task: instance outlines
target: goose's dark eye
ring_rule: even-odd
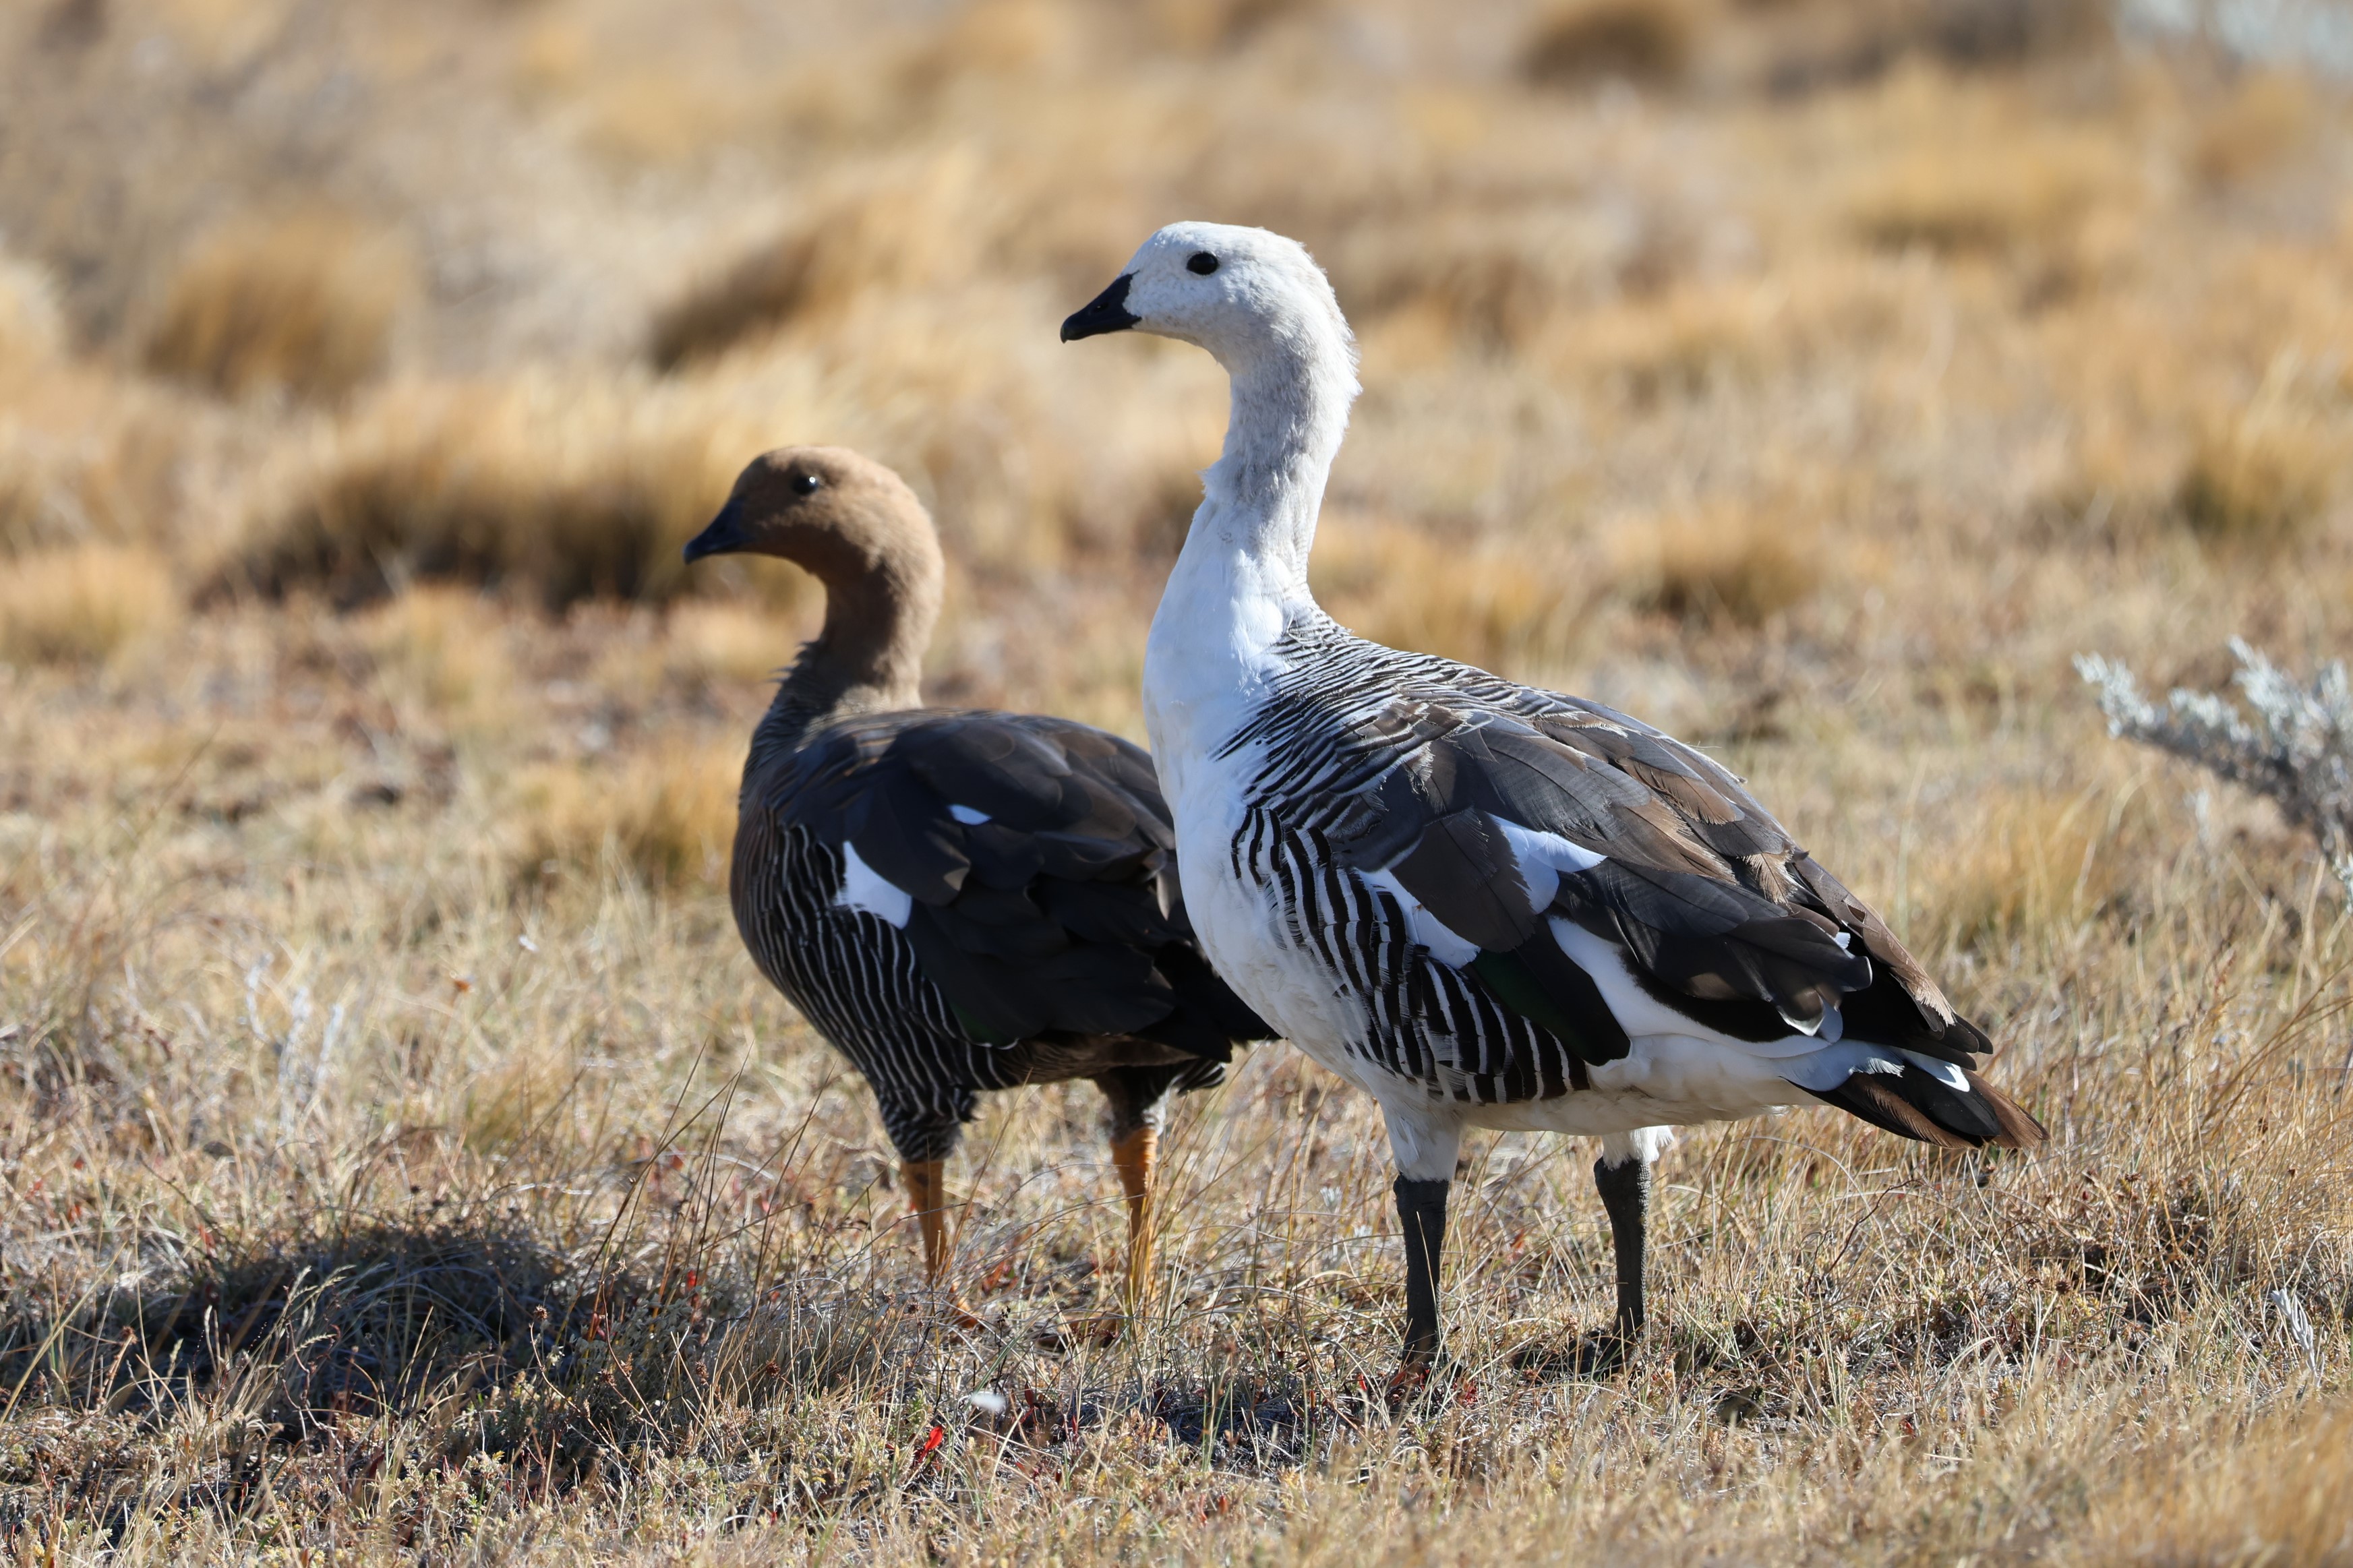
[[[1206,251],[1196,253],[1190,257],[1186,264],[1188,270],[1197,275],[1206,276],[1215,273],[1219,268],[1220,260],[1214,255]]]
[[[824,481],[818,474],[805,472],[792,476],[789,486],[795,494],[805,497],[813,494],[822,488]]]

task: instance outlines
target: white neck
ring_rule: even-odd
[[[1296,616],[1315,612],[1306,569],[1330,467],[1338,451],[1357,385],[1345,331],[1335,317],[1333,325],[1261,332],[1244,349],[1217,353],[1231,377],[1231,409],[1223,454],[1204,476],[1205,493],[1153,623],[1144,675],[1146,717],[1164,773],[1183,768],[1186,753],[1216,745],[1239,703],[1246,707],[1272,669],[1266,652]]]
[[[1329,470],[1342,442],[1357,384],[1345,342],[1316,342],[1277,344],[1245,363],[1228,362],[1231,383],[1229,422],[1221,458],[1205,474],[1205,502],[1187,542],[1207,533],[1220,550],[1248,555],[1271,577],[1305,599],[1307,562]]]

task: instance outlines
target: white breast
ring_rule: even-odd
[[[1221,548],[1198,519],[1154,620],[1145,656],[1143,704],[1156,768],[1174,821],[1187,913],[1205,953],[1229,984],[1283,1036],[1336,1071],[1364,1081],[1343,1045],[1362,1030],[1364,1003],[1289,941],[1271,891],[1236,875],[1234,849],[1245,826],[1246,788],[1267,762],[1258,745],[1222,756],[1220,749],[1255,716],[1284,665],[1271,650],[1287,626],[1283,588],[1248,553]]]

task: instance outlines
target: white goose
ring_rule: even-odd
[[[1306,569],[1322,497],[1357,387],[1352,336],[1325,277],[1301,245],[1266,230],[1182,222],[1154,234],[1111,287],[1061,326],[1065,342],[1133,328],[1206,348],[1231,379],[1229,430],[1150,630],[1143,685],[1145,713],[1198,941],[1219,972],[1276,1029],[1381,1102],[1398,1168],[1395,1194],[1407,1245],[1409,1360],[1434,1357],[1446,1195],[1466,1126],[1599,1135],[1595,1179],[1614,1231],[1620,1334],[1641,1329],[1649,1169],[1676,1125],[1745,1118],[1812,1097],[1905,1136],[1950,1147],[2040,1143],[2040,1124],[1972,1069],[1991,1048],[1873,912],[1810,858],[1725,769],[1694,749],[1606,707],[1360,639],[1331,621],[1310,595]]]

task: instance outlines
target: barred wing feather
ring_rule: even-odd
[[[1255,743],[1272,760],[1261,773],[1235,869],[1246,855],[1266,855],[1300,889],[1373,998],[1389,1066],[1443,1082],[1430,1059],[1449,1051],[1472,1099],[1517,1099],[1583,1087],[1586,1070],[1625,1057],[1631,1035],[1681,1032],[1763,1057],[1814,1059],[1790,1080],[1884,1127],[1947,1142],[1953,1134],[1911,1103],[1984,1087],[1983,1110],[1956,1109],[1952,1125],[1992,1138],[2016,1110],[1968,1071],[1990,1049],[1874,912],[1795,843],[1738,779],[1700,752],[1600,705],[1520,687],[1449,661],[1379,649],[1332,627],[1298,627],[1291,674],[1225,750],[1229,756]],[[1291,858],[1355,874],[1356,886],[1327,895],[1284,870],[1281,844],[1314,844]],[[1415,952],[1395,952],[1398,931],[1409,933]]]

